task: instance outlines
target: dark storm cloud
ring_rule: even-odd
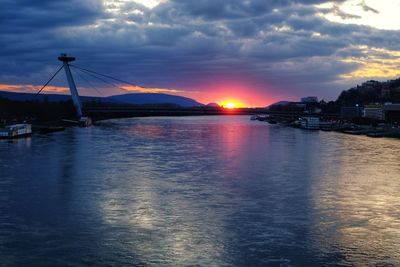
[[[86,66],[145,86],[180,88],[190,90],[207,81],[239,76],[250,77],[262,90],[272,85],[288,95],[317,94],[331,97],[343,89],[335,87],[339,76],[355,69],[357,64],[345,63],[340,60],[352,56],[363,56],[357,45],[366,45],[399,50],[400,38],[397,32],[377,30],[369,27],[332,23],[318,15],[321,11],[312,5],[325,1],[268,1],[262,0],[242,1],[226,0],[168,1],[150,9],[136,2],[106,1],[46,1],[0,0],[1,5],[0,16],[0,55],[5,63],[0,66],[0,83],[29,83],[40,84],[56,70],[59,65],[55,58],[61,51],[73,54],[80,60],[75,64]]]
[[[88,0],[90,1],[70,0],[71,1],[55,0],[32,1],[24,0],[4,0],[0,2],[1,6],[0,13],[0,24],[3,25],[0,29],[1,33],[8,32],[23,32],[34,31],[38,29],[49,28],[62,27],[74,25],[79,25],[89,23],[102,14],[101,5],[96,1]]]
[[[174,0],[169,3],[171,7],[175,8],[180,11],[181,14],[208,19],[225,19],[246,18],[250,16],[262,16],[272,11],[273,9],[285,7],[295,4],[302,4],[309,5],[322,3],[327,1],[315,0],[271,0],[267,1],[263,0],[245,0],[243,1],[231,0],[220,1],[210,0],[184,1]],[[335,1],[339,3],[343,1]]]

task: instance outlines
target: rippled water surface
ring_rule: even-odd
[[[106,121],[92,128],[69,128],[64,132],[47,135],[34,135],[30,140],[0,141],[0,266],[11,266],[230,266],[400,266],[400,141],[393,139],[378,139],[327,132],[306,131],[252,121],[246,116],[225,116],[221,117],[190,117],[140,118]]]

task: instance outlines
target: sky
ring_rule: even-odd
[[[400,77],[400,0],[339,0],[335,1],[309,0],[102,0],[0,0],[0,90],[27,92],[37,92],[61,65],[57,58],[60,53],[66,53],[77,57],[75,65],[106,74],[143,87],[138,87],[118,82],[120,89],[96,82],[93,77],[74,71],[74,76],[81,95],[109,95],[127,92],[162,92],[190,97],[206,104],[210,102],[224,103],[235,102],[239,106],[264,106],[280,100],[295,101],[304,96],[316,96],[325,100],[335,100],[342,90],[348,89],[367,80],[388,80]],[[65,77],[61,73],[44,92],[66,93],[67,89]]]

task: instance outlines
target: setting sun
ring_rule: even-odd
[[[242,102],[238,101],[235,99],[225,99],[227,100],[218,101],[218,104],[222,107],[228,109],[230,109],[241,108],[245,106]]]
[[[224,107],[229,109],[233,109],[236,108],[236,104],[234,103],[227,103]]]

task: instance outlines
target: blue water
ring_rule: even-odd
[[[139,118],[105,121],[92,128],[70,128],[63,132],[46,135],[34,135],[29,139],[0,142],[0,266],[307,266],[400,266],[400,139],[379,139],[328,132],[307,131],[259,122],[250,121],[248,116],[218,116],[212,117],[185,117]]]

